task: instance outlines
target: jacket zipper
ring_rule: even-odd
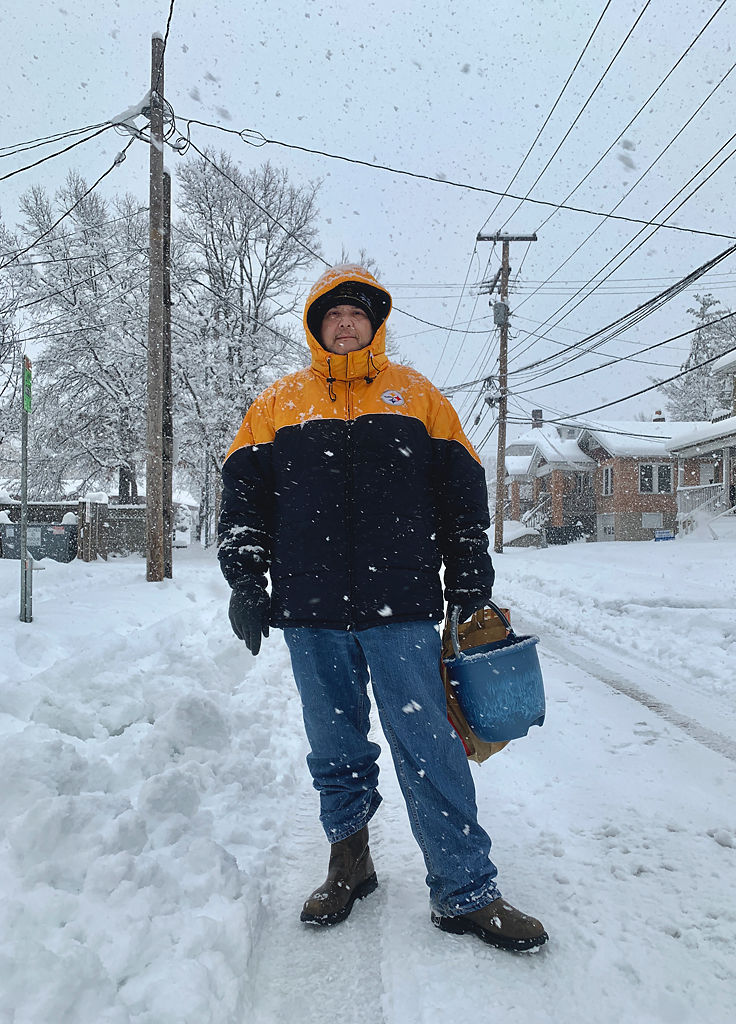
[[[346,501],[345,518],[347,530],[347,546],[348,550],[347,565],[348,609],[348,621],[347,630],[354,629],[353,574],[354,546],[353,503],[354,499],[354,473],[351,396],[352,382],[346,380]]]

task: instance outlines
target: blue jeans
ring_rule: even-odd
[[[334,843],[358,831],[370,820],[382,800],[377,790],[379,745],[368,740],[370,705],[367,689],[369,673],[383,732],[389,744],[414,836],[424,854],[431,905],[436,912],[447,915],[474,912],[501,895],[494,882],[498,870],[489,858],[491,840],[478,823],[473,781],[463,746],[447,719],[444,689],[439,672],[440,637],[432,622],[388,623],[356,632],[308,627],[289,627],[284,631],[303,708],[304,723],[311,751],[306,760],[320,798],[320,818],[329,841]]]

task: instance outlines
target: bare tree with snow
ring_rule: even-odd
[[[317,249],[317,184],[292,185],[287,172],[268,163],[245,174],[228,154],[205,151],[205,156],[191,160],[178,171],[177,205],[184,215],[173,231],[178,253],[172,268],[176,305],[174,311],[174,371],[177,383],[178,406],[176,419],[180,459],[201,484],[204,474],[218,476],[234,428],[252,401],[267,383],[306,359],[306,351],[298,338],[299,302],[294,293],[298,273],[312,263]]]

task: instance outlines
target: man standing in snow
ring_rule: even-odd
[[[369,741],[368,671],[383,731],[389,744],[414,835],[425,857],[433,924],[449,933],[471,932],[499,947],[526,951],[547,940],[542,924],[505,903],[496,885],[488,835],[478,824],[473,782],[462,743],[447,722],[445,694],[439,673],[440,639],[436,623],[444,616],[440,568],[444,564],[444,599],[466,619],[490,598],[494,574],[487,547],[488,505],[484,473],[451,405],[424,376],[385,357],[385,324],[391,309],[391,295],[362,267],[347,265],[329,269],[311,289],[303,318],[312,366],[280,379],[255,400],[241,426],[224,463],[219,560],[232,592],[229,611],[232,628],[255,656],[270,625],[283,629],[303,707],[304,723],[311,751],[306,760],[320,798],[320,818],[331,847],[327,880],[306,899],[300,918],[309,924],[332,925],[348,917],[355,900],[371,893],[378,885],[368,845],[368,822],[379,805],[377,758],[381,748]]]

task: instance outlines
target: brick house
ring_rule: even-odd
[[[677,441],[711,424],[667,421],[659,413],[653,422],[623,421],[566,427],[541,423],[541,416],[532,430],[507,446],[509,515],[538,528],[544,527],[548,542],[563,543],[582,534],[601,540],[651,540],[658,530],[678,530],[677,487],[683,473],[700,473],[700,456],[692,456],[693,461],[682,468],[673,448]],[[525,510],[525,494],[529,504]]]
[[[581,450],[577,442],[581,428],[542,423],[541,416],[534,415],[532,430],[506,446],[507,490],[511,520],[521,520],[534,527],[544,526],[548,540],[553,543],[566,542],[576,536],[593,532],[595,511],[593,489],[594,460]]]

